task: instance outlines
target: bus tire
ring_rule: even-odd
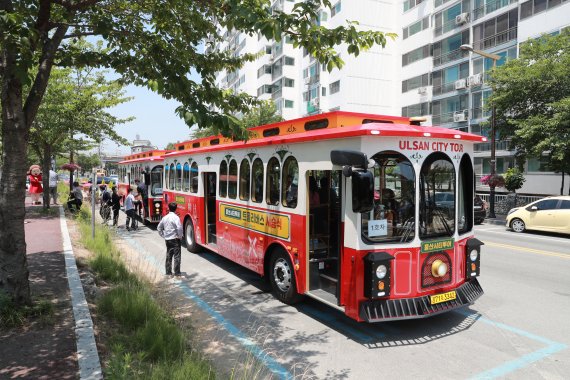
[[[288,255],[284,253],[282,249],[279,249],[272,255],[270,263],[270,270],[269,277],[274,296],[282,302],[286,304],[294,304],[300,301],[301,297],[297,292],[296,285],[295,272]]]
[[[184,226],[184,237],[187,250],[192,253],[197,253],[201,250],[200,249],[199,245],[196,243],[194,226],[190,218],[189,217]]]

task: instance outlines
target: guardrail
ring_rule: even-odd
[[[544,198],[544,196],[540,196],[512,194],[495,194],[495,214],[506,215],[511,208],[517,207],[521,207],[540,199]],[[490,201],[490,198],[489,194],[478,194],[488,205]]]

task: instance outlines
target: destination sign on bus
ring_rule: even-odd
[[[285,239],[289,239],[290,235],[290,216],[255,210],[221,203],[220,206],[220,221],[225,222],[268,235]]]
[[[464,148],[463,144],[459,143],[446,142],[436,141],[406,140],[399,140],[399,146],[400,150],[418,151],[440,151],[459,152],[463,152]]]
[[[428,253],[438,251],[443,251],[453,249],[454,241],[453,237],[452,239],[445,239],[426,242],[422,242],[421,245],[421,252],[424,253]]]

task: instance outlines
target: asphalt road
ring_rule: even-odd
[[[210,252],[190,254],[183,247],[182,268],[185,278],[176,284],[201,317],[216,325],[209,338],[218,343],[220,358],[228,360],[227,352],[237,352],[230,360],[238,362],[255,362],[253,373],[241,378],[356,379],[382,379],[386,378],[425,379],[505,378],[510,379],[562,379],[570,377],[570,238],[543,234],[514,234],[500,225],[476,226],[476,236],[486,243],[482,255],[482,273],[479,280],[486,293],[471,307],[426,319],[375,324],[356,323],[337,311],[310,299],[294,307],[285,305],[274,299],[258,276]],[[120,230],[119,234],[150,264],[163,270],[165,246],[155,230],[146,227],[133,233]]]

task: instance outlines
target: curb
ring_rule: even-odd
[[[506,226],[506,219],[504,218],[499,217],[497,218],[485,218],[483,222],[483,224],[487,224],[498,225]]]
[[[63,245],[63,252],[65,260],[66,272],[68,280],[75,323],[75,330],[80,380],[98,380],[103,379],[101,367],[94,335],[93,324],[77,267],[65,218],[64,209],[60,205],[60,222]]]

